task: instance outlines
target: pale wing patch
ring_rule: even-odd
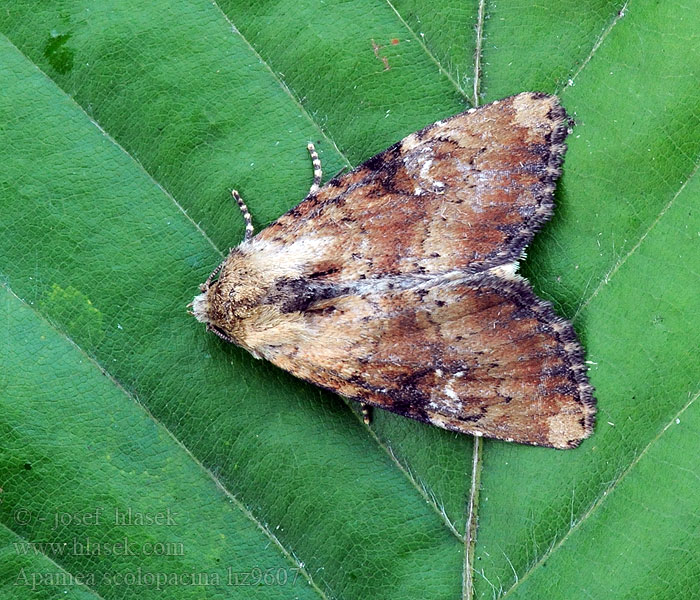
[[[511,281],[520,280],[524,279],[516,273],[519,266],[519,262],[510,262],[490,269],[487,271],[495,276],[503,278]]]
[[[290,242],[281,242],[256,237],[247,242],[242,243],[238,248],[257,272],[264,273],[266,280],[283,279],[292,279],[304,276],[308,264],[317,261],[320,256],[324,256],[330,248],[337,244],[337,239],[329,236],[317,236],[309,234]]]

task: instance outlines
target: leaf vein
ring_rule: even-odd
[[[456,81],[448,70],[443,67],[440,61],[430,50],[422,37],[417,34],[401,15],[390,0],[386,0],[387,4],[395,14],[402,24],[408,31],[414,39],[421,47],[426,54],[437,66],[440,73],[444,75],[463,97],[468,98],[467,94],[458,81]]]
[[[619,21],[625,16],[630,0],[626,0],[621,9],[619,9],[615,16],[597,39],[590,52],[572,76],[568,80],[567,85],[572,85],[574,81],[589,63],[597,51]],[[561,90],[558,90],[554,93],[559,94]]]
[[[473,579],[477,524],[477,513],[480,487],[482,463],[482,452],[483,442],[481,437],[475,436],[474,441],[472,462],[471,483],[467,508],[468,508],[466,527],[464,538],[463,597],[463,600],[471,600],[474,596],[474,583]]]
[[[259,61],[268,71],[285,93],[289,96],[309,122],[316,128],[324,139],[332,146],[348,167],[353,168],[352,163],[338,147],[334,139],[332,139],[322,126],[305,107],[299,97],[295,95],[288,85],[279,76],[272,68],[268,61],[264,59],[251,43],[235,25],[215,0],[212,0],[212,4],[226,21],[231,28],[231,31],[236,35],[244,42]]]
[[[89,591],[91,593],[99,600],[106,600],[97,591],[93,589],[84,582],[83,578],[78,577],[74,577],[74,581],[78,588],[82,588]],[[67,568],[63,566],[44,552],[41,553],[43,557],[62,571],[71,575],[72,574]],[[25,537],[20,535],[9,527],[4,523],[0,522],[0,527],[1,527],[16,537],[27,541],[27,543],[32,543]],[[33,553],[34,556],[37,548],[38,548],[38,544],[32,547]],[[15,585],[23,585],[20,583],[15,583]],[[16,582],[19,577],[19,573],[15,581]]]
[[[371,427],[366,427],[375,442],[389,457],[394,464],[407,479],[429,506],[431,506],[450,532],[462,542],[463,536],[451,521],[447,515],[445,509],[438,504],[433,494],[427,490],[423,484],[416,480],[416,479],[407,467],[402,464],[389,445],[384,443],[372,429]],[[361,419],[356,411],[351,409],[356,416]],[[346,403],[351,402],[346,399]]]
[[[186,210],[175,198],[159,181],[157,181],[138,159],[134,156],[111,135],[102,126],[96,119],[92,116],[69,94],[54,80],[44,71],[25,53],[18,47],[4,34],[0,33],[7,43],[17,50],[41,75],[54,84],[57,90],[75,106],[98,130],[106,139],[132,160],[145,175],[147,179],[160,189],[169,200],[171,200],[176,207],[214,249],[214,250],[224,257],[223,253],[206,233],[189,215]]]
[[[590,295],[578,308],[572,319],[575,322],[582,312],[599,293],[603,287],[607,285],[611,279],[627,261],[640,247],[649,234],[658,224],[672,206],[688,184],[697,173],[700,166],[700,157],[699,157],[690,173],[670,200],[662,209],[654,220],[644,232],[639,239],[626,255],[620,258],[606,274],[602,278],[598,285]]]
[[[597,511],[604,502],[618,487],[621,482],[625,479],[652,447],[676,421],[700,396],[699,389],[678,412],[671,418],[657,434],[617,477],[613,480],[598,498],[594,500],[586,511],[581,517],[567,532],[560,540],[552,544],[542,555],[500,598],[506,598],[524,581],[530,577],[532,573],[544,564],[550,556],[562,546],[574,532],[578,530],[581,526],[593,513]]]
[[[486,0],[479,0],[477,21],[476,28],[476,38],[474,62],[475,64],[474,70],[473,93],[473,107],[479,106],[479,99],[482,75],[481,68],[481,64],[483,48],[483,37],[485,14],[485,6]]]
[[[172,439],[199,468],[205,473],[230,502],[276,546],[282,555],[294,565],[323,600],[329,600],[326,595],[313,580],[310,574],[306,569],[303,562],[298,559],[292,550],[288,550],[267,526],[260,521],[232,492],[228,490],[220,479],[194,455],[184,443],[175,436],[172,431],[149,410],[147,406],[140,401],[136,395],[131,393],[122,386],[120,382],[93,357],[89,354],[68,335],[49,321],[45,317],[37,308],[15,294],[13,290],[6,284],[0,284],[4,288],[18,300],[33,311],[47,326],[67,341],[74,347],[119,390],[139,408]]]

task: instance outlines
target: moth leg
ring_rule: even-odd
[[[370,425],[371,421],[372,413],[372,408],[370,404],[360,403],[361,413],[362,413],[363,421],[366,425]]]
[[[313,167],[314,171],[314,176],[312,184],[309,191],[309,195],[316,193],[320,188],[322,177],[322,173],[321,162],[313,144],[310,142],[307,146],[312,162]]]
[[[252,224],[252,218],[248,208],[241,198],[237,190],[232,190],[232,195],[239,207],[242,213],[245,223],[245,230],[244,241],[249,241],[252,237],[254,232],[254,228]]]

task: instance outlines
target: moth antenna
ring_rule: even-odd
[[[209,288],[213,280],[226,263],[226,260],[224,260],[214,269],[208,278],[205,283],[200,285],[200,292],[206,292]]]
[[[209,323],[207,323],[206,330],[212,332],[219,337],[224,340],[230,343],[235,343],[233,339],[221,331],[216,327],[213,326]]]
[[[252,237],[254,232],[254,228],[252,222],[252,218],[247,206],[243,201],[239,194],[236,190],[232,190],[232,195],[242,213],[245,223],[245,230],[244,241],[249,241]]]
[[[307,146],[312,162],[314,173],[313,181],[309,191],[309,195],[313,194],[319,191],[322,178],[322,168],[320,159],[314,147],[313,143],[309,142]]]

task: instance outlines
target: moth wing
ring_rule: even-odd
[[[255,237],[254,244],[272,244],[276,260],[284,260],[284,247],[302,239],[315,249],[305,266],[303,276],[317,276],[327,281],[346,281],[389,274],[440,273],[456,270],[475,272],[519,259],[538,228],[552,214],[554,186],[566,146],[562,143],[567,133],[567,116],[556,97],[538,93],[523,93],[437,122],[410,135],[349,173],[332,180]]]
[[[348,397],[451,430],[516,442],[560,448],[575,448],[592,430],[596,408],[579,344],[572,326],[554,313],[550,305],[535,296],[523,278],[481,274],[457,281],[398,291],[351,295],[319,301],[300,314],[304,323],[299,336],[285,343],[274,343],[262,349],[266,358],[295,375]]]

